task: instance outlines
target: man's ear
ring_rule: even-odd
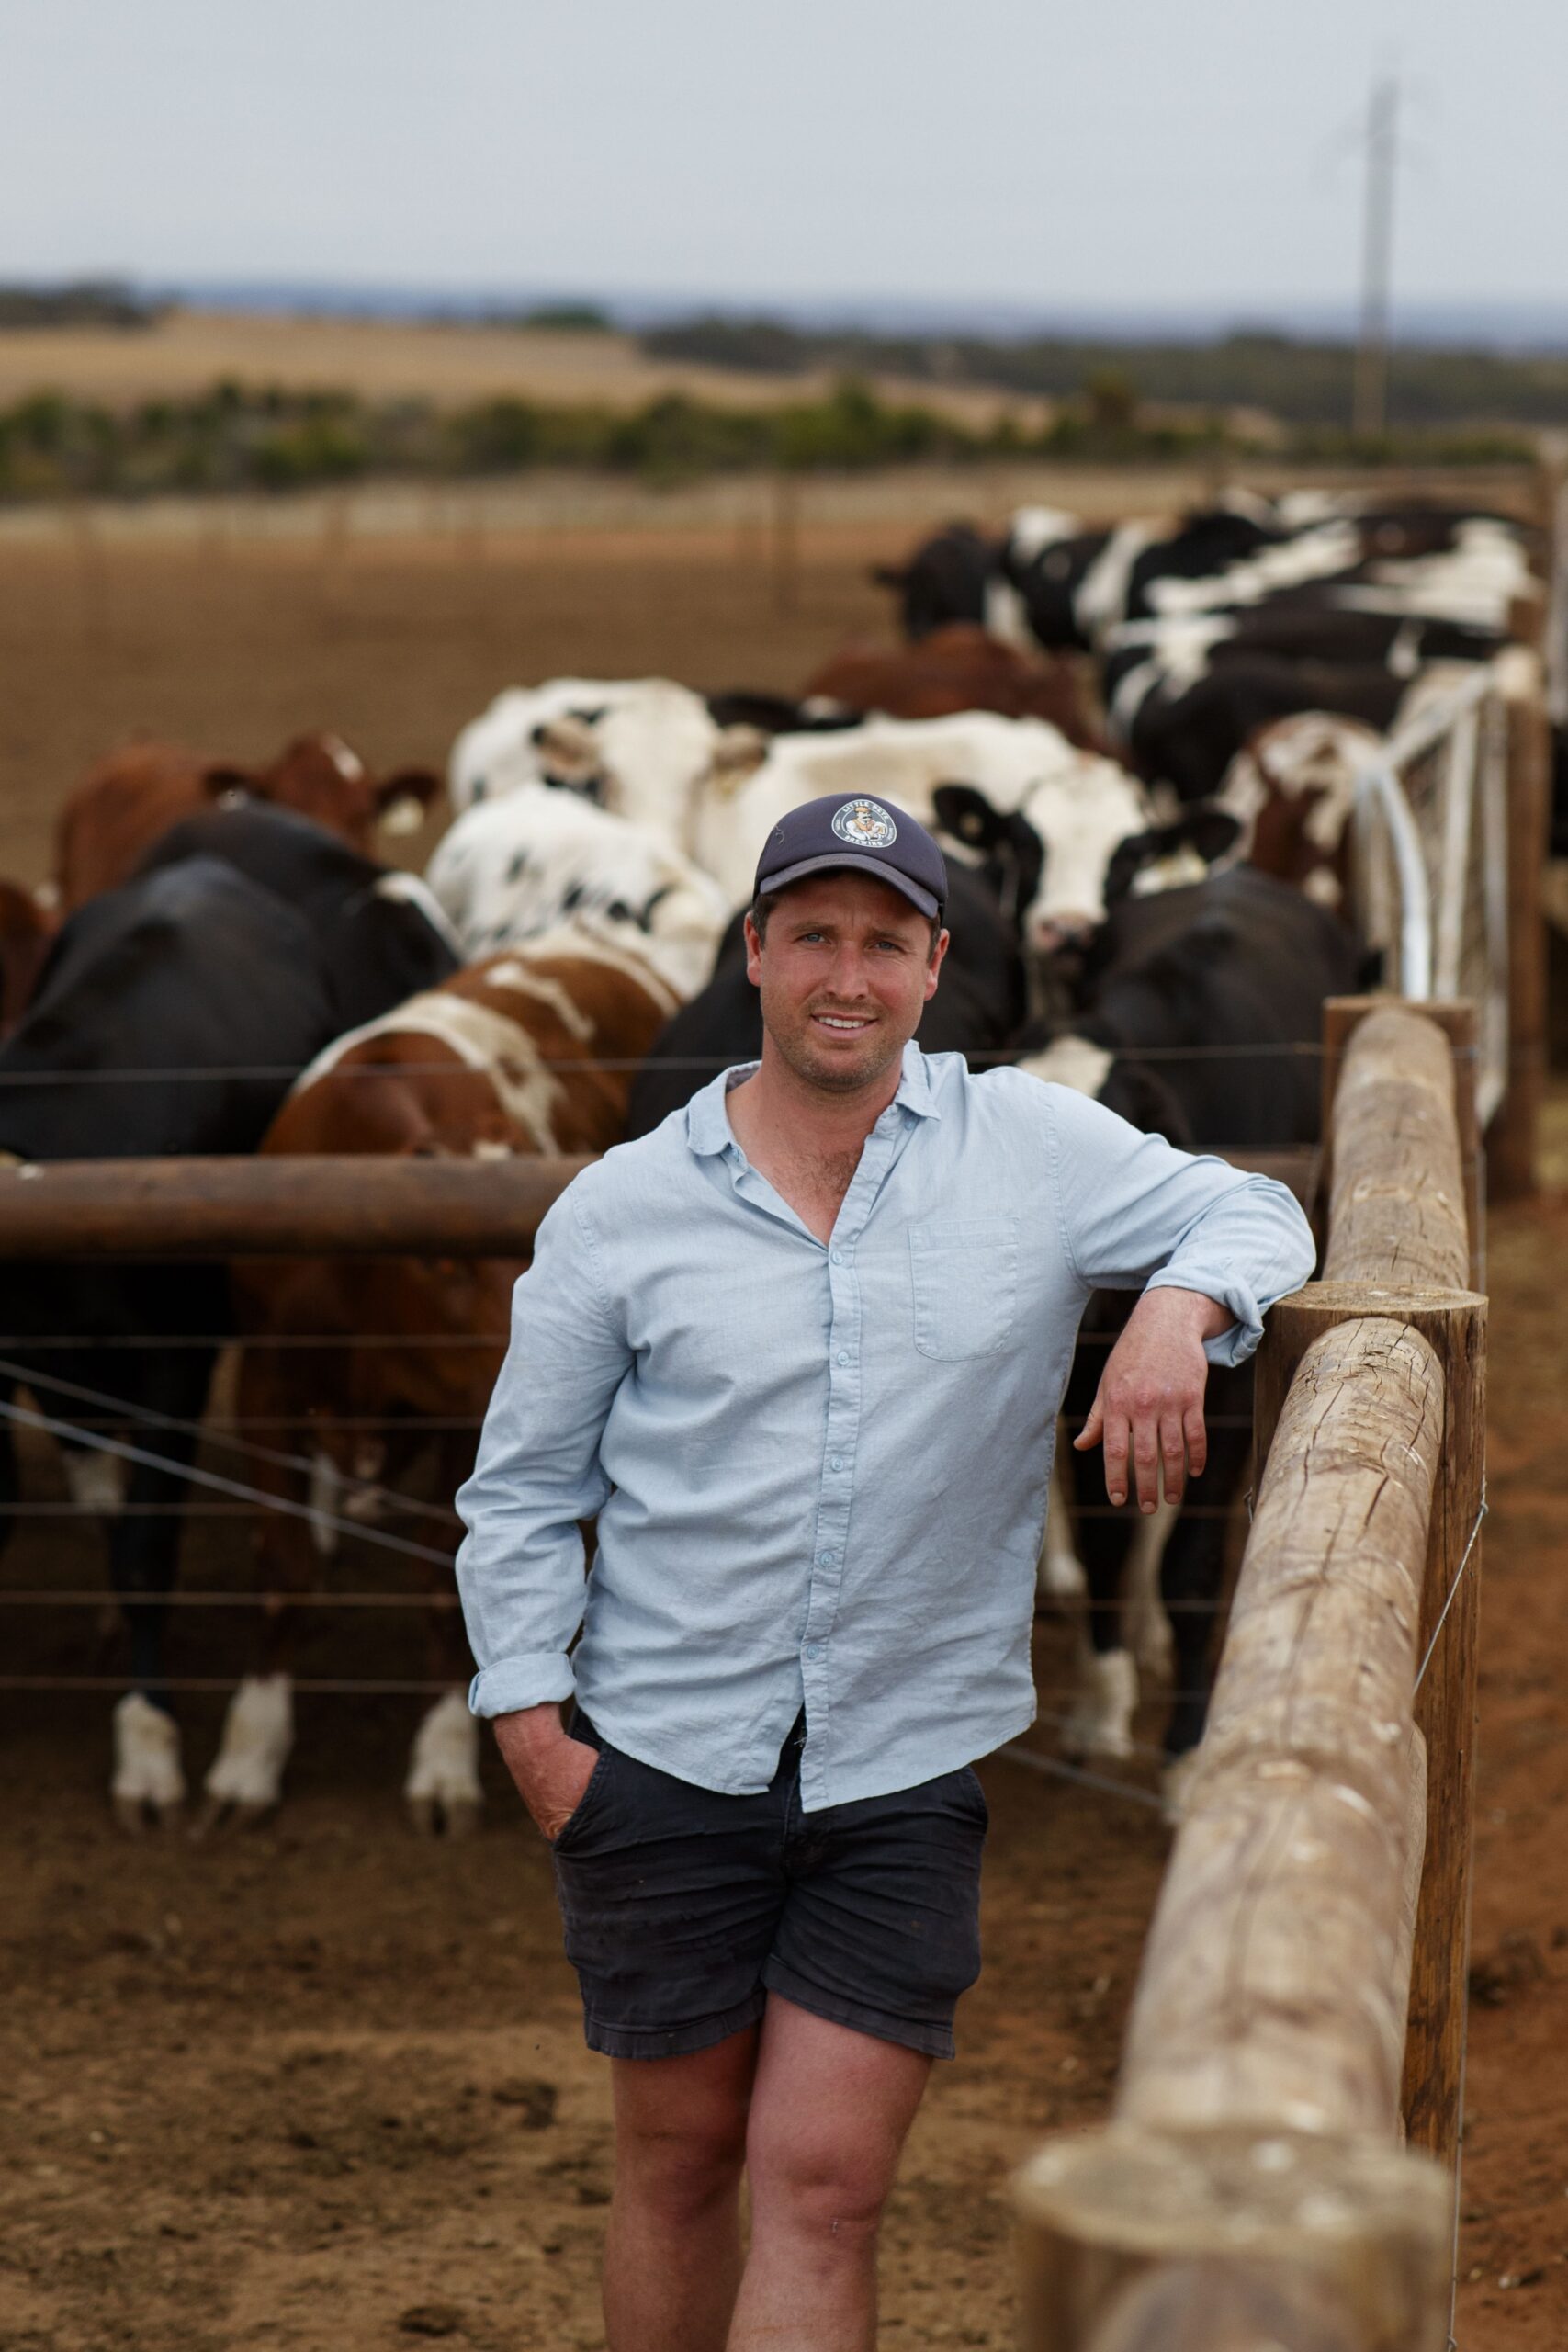
[[[747,958],[747,977],[752,985],[760,987],[761,969],[763,944],[750,915],[747,913],[744,919],[743,930]]]
[[[936,991],[941,969],[950,943],[951,933],[944,928],[939,933],[934,949],[929,960],[923,1001],[929,1002]]]

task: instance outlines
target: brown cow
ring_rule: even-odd
[[[440,787],[440,780],[426,769],[405,770],[379,782],[338,735],[329,731],[297,737],[269,767],[256,771],[207,762],[178,747],[150,741],[121,747],[96,764],[68,796],[56,824],[56,876],[62,914],[129,878],[148,848],[170,827],[230,791],[245,793],[310,818],[362,854],[371,854],[376,825],[389,820],[397,831],[417,822]]]
[[[816,672],[804,689],[802,698],[828,698],[861,711],[875,710],[896,718],[919,720],[978,709],[1013,718],[1032,717],[1047,720],[1076,744],[1099,751],[1104,747],[1086,714],[1074,666],[1067,659],[1027,656],[971,622],[956,622],[937,629],[915,643],[895,647],[863,644],[847,647]]]
[[[29,1002],[38,975],[59,924],[53,910],[45,908],[36,895],[8,879],[0,878],[0,1035],[13,1028]]]
[[[424,1716],[414,1740],[404,1792],[416,1827],[469,1828],[479,1805],[476,1740],[462,1691],[469,1668],[446,1559],[454,1532],[447,1501],[473,1463],[476,1435],[505,1349],[512,1289],[525,1261],[518,1260],[354,1259],[254,1262],[235,1270],[244,1346],[238,1412],[284,1432],[270,1441],[301,1467],[261,1461],[246,1475],[314,1517],[266,1513],[256,1525],[256,1561],[263,1589],[283,1596],[308,1592],[345,1518],[375,1519],[385,1506],[411,1510],[400,1489],[416,1455],[434,1445],[440,1506],[414,1504],[399,1531],[444,1555],[420,1567],[433,1603],[427,1618],[430,1674],[446,1691]],[[601,1152],[623,1136],[631,1073],[679,1000],[637,955],[581,925],[490,956],[340,1042],[305,1073],[268,1134],[264,1152],[473,1157]],[[206,1781],[208,1819],[256,1816],[276,1804],[293,1731],[289,1676],[297,1610],[282,1600],[268,1612],[257,1666],[231,1705],[220,1754]],[[267,1344],[303,1334],[336,1343],[318,1348]]]

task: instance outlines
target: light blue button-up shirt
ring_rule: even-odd
[[[1087,1098],[1010,1069],[972,1076],[959,1055],[926,1057],[910,1044],[896,1099],[874,1125],[826,1247],[747,1159],[730,1129],[724,1095],[748,1070],[723,1073],[648,1137],[613,1150],[575,1181],[541,1224],[533,1265],[516,1284],[511,1343],[458,1509],[468,1527],[457,1573],[474,1656],[473,1711],[490,1716],[577,1694],[604,1736],[637,1758],[715,1792],[756,1792],[769,1785],[785,1736],[804,1704],[803,1801],[807,1811],[919,1784],[995,1748],[1033,1718],[1030,1631],[1056,1419],[1082,1310],[1092,1288],[1171,1284],[1207,1293],[1235,1318],[1206,1349],[1217,1363],[1250,1354],[1267,1306],[1308,1278],[1314,1253],[1306,1220],[1284,1187],[1143,1134]],[[579,1521],[598,1513],[598,1552],[585,1584]]]

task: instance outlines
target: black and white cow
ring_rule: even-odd
[[[708,978],[731,904],[717,883],[656,831],[615,815],[576,795],[533,781],[466,810],[438,844],[427,866],[426,882],[469,959],[553,933],[565,923],[587,922],[625,937],[683,1001]]]
[[[1288,536],[1268,502],[1239,492],[1216,506],[1170,521],[1129,521],[1106,529],[1086,530],[1077,518],[1042,508],[1021,508],[1011,518],[999,563],[1003,579],[1014,590],[1032,640],[1044,648],[1096,648],[1107,631],[1128,618],[1156,609],[1152,600],[1157,582],[1204,580],[1258,559],[1260,551],[1279,547]]]
[[[24,1022],[0,1046],[0,1155],[21,1162],[243,1153],[254,1149],[296,1074],[345,1026],[445,978],[457,962],[438,919],[382,869],[299,818],[254,808],[192,820],[185,855],[166,839],[147,871],[84,905],[62,928]],[[120,1439],[152,1458],[140,1463],[78,1446],[64,1457],[79,1498],[108,1519],[110,1578],[128,1609],[133,1688],[115,1710],[114,1803],[128,1825],[171,1811],[184,1797],[178,1734],[162,1692],[164,1600],[175,1576],[184,1468],[191,1464],[219,1337],[231,1328],[227,1272],[218,1265],[118,1265],[85,1261],[8,1268],[0,1348],[0,1401],[28,1384],[44,1413],[70,1423],[116,1399]],[[0,1492],[16,1498],[16,1464],[7,1424],[0,1449]],[[287,895],[242,870],[247,857],[288,885]],[[75,1344],[39,1348],[34,1341],[64,1337]],[[199,845],[209,830],[222,850]]]
[[[1012,927],[998,910],[994,879],[951,863],[946,920],[951,937],[939,988],[922,1013],[918,1040],[926,1053],[957,1051],[979,1057],[998,1052],[1020,1027],[1026,1007],[1026,977]],[[742,910],[727,930],[710,983],[662,1030],[633,1083],[628,1117],[628,1140],[649,1132],[687,1102],[718,1068],[756,1059],[762,1046],[759,992],[747,977]]]
[[[792,808],[829,792],[886,797],[946,836],[961,857],[1010,864],[1004,900],[1032,956],[1079,950],[1104,915],[1109,894],[1191,881],[1235,841],[1236,827],[1230,818],[1192,810],[1162,823],[1143,786],[1116,763],[1080,749],[1044,721],[971,713],[917,722],[870,718],[857,731],[837,737],[777,739],[761,763],[725,797],[711,793],[700,803],[693,854],[717,879],[731,910],[748,902],[758,857],[773,826]]]
[[[562,678],[530,688],[508,688],[457,735],[448,761],[448,795],[458,815],[478,801],[493,800],[531,781],[563,787],[594,800],[609,811],[652,827],[677,847],[688,846],[693,800],[713,763],[724,732],[702,695],[668,679],[598,680]]]
[[[1043,1080],[1067,1084],[1185,1149],[1272,1150],[1314,1144],[1320,1134],[1320,1073],[1315,1055],[1324,998],[1354,989],[1359,977],[1356,945],[1338,919],[1288,886],[1239,866],[1192,888],[1117,906],[1105,930],[1089,1007],[1070,1029],[1025,1057],[1021,1066]],[[1209,1464],[1187,1508],[1171,1516],[1158,1580],[1172,1623],[1175,1694],[1164,1744],[1173,1762],[1196,1745],[1206,1712],[1213,1614],[1222,1591],[1226,1514],[1244,1490],[1250,1453],[1251,1369],[1213,1371],[1208,1388]],[[1106,1502],[1101,1458],[1067,1452],[1060,1466],[1079,1507],[1075,1541],[1088,1579],[1089,1645],[1082,1693],[1067,1734],[1078,1753],[1128,1755],[1138,1669],[1122,1634],[1120,1601],[1123,1570],[1146,1525],[1133,1505],[1113,1512]],[[1099,1293],[1090,1304],[1063,1409],[1074,1430],[1089,1410],[1109,1347],[1131,1307],[1126,1294]]]

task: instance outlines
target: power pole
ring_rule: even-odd
[[[1370,96],[1365,133],[1366,166],[1364,206],[1360,324],[1355,368],[1352,425],[1357,435],[1376,436],[1386,424],[1393,207],[1398,155],[1397,125],[1399,82],[1392,73],[1374,81]]]

